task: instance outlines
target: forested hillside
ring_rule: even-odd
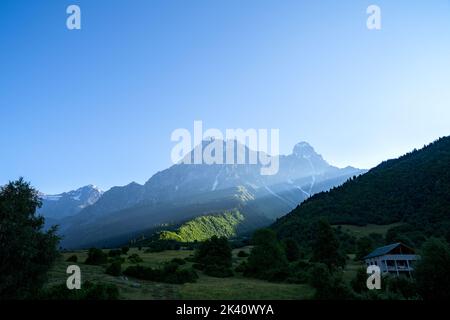
[[[186,242],[203,241],[215,236],[225,237],[228,238],[236,235],[237,228],[240,223],[244,221],[244,216],[237,210],[221,213],[223,214],[201,216],[185,223],[175,231],[164,231],[160,233],[160,240],[174,240],[180,242]]]
[[[399,222],[403,223],[389,230],[388,235],[391,239],[395,238],[416,245],[420,245],[427,236],[442,236],[450,240],[450,136],[438,140],[420,150],[415,150],[397,159],[386,161],[363,175],[351,179],[344,184],[329,191],[317,194],[307,200],[287,215],[277,220],[273,227],[281,238],[292,237],[301,242],[307,241],[310,236],[309,227],[311,222],[319,218],[326,218],[333,226],[342,224],[363,226],[367,224],[384,225]]]

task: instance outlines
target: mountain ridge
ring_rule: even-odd
[[[253,221],[270,221],[291,210],[299,203],[318,191],[326,190],[336,183],[342,183],[351,176],[360,174],[365,171],[349,167],[342,169],[329,165],[307,142],[302,142],[293,147],[292,154],[279,156],[279,172],[272,176],[265,176],[260,173],[261,164],[187,164],[179,163],[156,173],[143,184],[131,183],[122,187],[114,187],[107,191],[93,204],[85,208],[74,216],[65,217],[59,221],[61,234],[65,237],[62,242],[63,246],[74,247],[100,243],[102,239],[117,237],[121,234],[150,230],[164,223],[178,224],[193,218],[214,212],[244,208],[242,215]],[[200,146],[204,148],[208,147],[207,141]],[[194,148],[187,156],[193,156]],[[247,148],[248,152],[254,152]]]
[[[396,159],[391,159],[383,162],[363,175],[358,176],[327,192],[321,192],[308,199],[285,216],[277,220],[272,226],[281,237],[294,237],[301,242],[308,240],[302,237],[307,233],[302,233],[312,221],[321,218],[326,218],[331,224],[338,225],[344,224],[357,225],[375,224],[386,225],[393,223],[402,222],[402,226],[397,226],[389,231],[390,237],[417,246],[428,236],[443,236],[450,240],[450,137],[443,137],[419,150],[414,150]]]
[[[104,192],[94,185],[91,184],[72,191],[66,192],[59,194],[53,195],[41,194],[40,196],[43,203],[42,208],[38,209],[38,214],[40,214],[50,218],[62,218],[75,215],[85,208],[86,208],[96,203],[102,196]]]

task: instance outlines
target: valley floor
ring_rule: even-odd
[[[143,300],[176,299],[234,300],[255,299],[259,300],[272,299],[289,300],[310,299],[315,291],[308,285],[304,284],[293,284],[275,283],[254,279],[247,278],[237,273],[231,278],[216,278],[204,275],[201,271],[197,271],[199,278],[196,283],[190,283],[179,285],[160,283],[123,277],[114,277],[104,273],[105,267],[82,264],[86,259],[87,251],[78,251],[76,252],[64,252],[49,274],[49,286],[65,283],[67,278],[66,270],[68,265],[75,264],[81,268],[82,282],[89,280],[95,282],[108,283],[117,285],[122,299]],[[156,267],[175,258],[183,259],[193,254],[193,251],[166,251],[158,253],[145,253],[144,249],[140,250],[132,248],[128,254],[137,253],[144,261],[140,264],[144,266]],[[233,260],[235,266],[245,258],[240,258],[236,255],[240,250],[249,251],[249,247],[233,250]],[[78,263],[66,262],[67,258],[75,253],[78,257]],[[123,264],[123,270],[131,264],[127,262]]]

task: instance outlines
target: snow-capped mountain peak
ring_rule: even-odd
[[[83,209],[97,202],[99,198],[103,195],[103,191],[94,185],[88,185],[78,189],[60,194],[52,195],[42,194],[41,198],[43,202],[43,207],[38,211],[46,217],[58,218],[62,218],[76,214]]]

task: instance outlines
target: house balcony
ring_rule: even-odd
[[[390,266],[384,267],[385,272],[398,272],[396,271],[403,272],[410,272],[414,271],[414,268],[410,266],[409,267],[407,266],[400,265],[396,267],[394,266]]]

